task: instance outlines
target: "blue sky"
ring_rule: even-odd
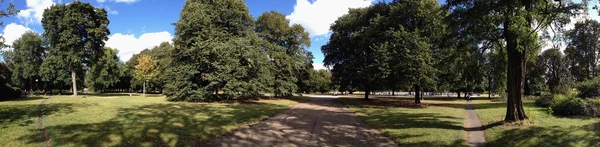
[[[119,49],[119,57],[123,60],[128,60],[132,54],[137,53],[145,48],[150,48],[159,44],[164,41],[170,41],[174,33],[174,27],[172,23],[177,21],[181,9],[184,4],[185,0],[79,0],[83,2],[88,2],[97,7],[105,8],[109,13],[109,18],[110,22],[109,28],[111,32],[110,39],[106,42],[106,46]],[[374,0],[257,0],[245,0],[252,16],[256,17],[265,12],[273,10],[286,14],[292,22],[302,24],[311,34],[311,42],[312,46],[309,49],[315,57],[314,62],[316,67],[320,69],[323,58],[320,47],[328,42],[328,27],[336,18],[346,13],[348,8],[363,7],[370,5]],[[31,30],[40,33],[44,32],[40,23],[44,9],[54,4],[70,3],[74,0],[6,0],[5,3],[9,1],[22,11],[19,15],[1,19],[6,26],[0,28],[1,33],[9,44],[26,31]]]
[[[177,21],[181,9],[184,4],[185,0],[79,0],[84,2],[88,2],[97,7],[105,8],[109,13],[109,19],[111,22],[109,26],[111,32],[110,39],[106,42],[106,46],[119,49],[119,57],[125,61],[129,59],[133,53],[137,53],[146,48],[150,48],[159,44],[164,41],[170,41],[174,33],[174,27],[172,23]],[[322,68],[323,55],[320,50],[321,46],[327,43],[329,35],[329,25],[340,16],[347,13],[348,8],[366,7],[380,0],[245,0],[252,16],[256,17],[265,12],[273,10],[286,14],[288,19],[293,23],[297,23],[303,25],[308,32],[311,33],[311,46],[308,50],[312,52],[315,57],[313,61],[316,68]],[[22,12],[16,16],[2,19],[5,26],[0,28],[0,32],[9,44],[27,30],[32,30],[39,33],[43,32],[40,22],[44,9],[54,4],[69,3],[74,0],[6,0],[5,3],[9,1],[16,5]],[[446,0],[439,0],[441,4]],[[6,6],[2,4],[1,8]]]

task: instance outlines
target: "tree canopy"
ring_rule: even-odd
[[[55,59],[60,58],[64,63],[67,71],[71,71],[71,76],[73,91],[73,95],[77,96],[76,73],[83,73],[86,67],[89,67],[98,61],[103,55],[105,41],[107,41],[110,32],[107,27],[109,23],[107,16],[107,11],[102,8],[96,8],[90,4],[77,1],[69,4],[63,4],[53,5],[44,11],[42,20],[42,24],[44,31],[43,35],[49,48],[48,51],[48,56]]]

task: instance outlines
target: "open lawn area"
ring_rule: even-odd
[[[383,99],[375,98],[370,102],[366,102],[361,98],[344,98],[339,99],[344,103],[364,121],[371,126],[380,130],[383,134],[396,142],[399,146],[467,146],[464,139],[465,133],[463,127],[465,116],[465,109],[462,107],[465,101],[455,101],[454,99],[446,101],[440,100],[425,100],[421,102],[425,105],[432,104],[437,104],[423,107],[411,104],[413,101],[406,99],[399,101],[395,100],[396,104],[388,101],[380,101]]]
[[[196,145],[209,139],[226,133],[234,129],[255,123],[297,103],[297,101],[283,99],[273,100],[264,100],[240,103],[201,103],[167,102],[164,96],[150,95],[146,97],[136,96],[130,96],[126,94],[105,94],[101,95],[87,95],[86,98],[66,96],[53,96],[48,99],[41,97],[36,97],[0,102],[0,146],[45,146],[45,135],[40,129],[39,117],[43,110],[43,124],[52,145],[57,146],[185,146]],[[40,105],[44,101],[43,108]]]
[[[526,112],[532,123],[523,125],[509,124],[501,125],[496,123],[504,119],[506,111],[506,103],[500,102],[493,102],[486,99],[481,101],[474,101],[478,104],[474,104],[475,110],[478,114],[481,121],[486,127],[486,134],[488,145],[493,147],[508,146],[559,146],[563,147],[578,146],[584,147],[591,146],[600,146],[600,118],[587,118],[561,117],[548,114],[547,108],[536,107],[533,101],[529,101],[525,100],[524,105]]]

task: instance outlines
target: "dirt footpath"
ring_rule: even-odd
[[[245,147],[252,146],[284,146],[288,147],[299,146],[358,146],[362,147],[371,146],[397,146],[393,141],[384,136],[377,130],[366,125],[350,110],[338,102],[335,97],[314,97],[295,105],[291,108],[248,128],[241,129],[227,135],[219,137],[201,146]]]

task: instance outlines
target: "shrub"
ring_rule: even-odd
[[[586,101],[580,98],[577,98],[571,97],[569,98],[568,98],[563,101],[553,101],[552,108],[555,113],[559,115],[568,116],[591,116],[590,110]],[[553,103],[555,102],[561,102],[559,103]]]
[[[600,99],[588,99],[586,100],[590,111],[590,115],[596,117],[600,117]]]
[[[600,77],[596,77],[596,78],[582,82],[578,84],[577,83],[576,89],[580,91],[578,95],[578,97],[587,98],[599,97],[600,95]]]
[[[552,105],[553,95],[542,95],[542,96],[538,98],[535,100],[535,104],[540,107],[550,107]]]

